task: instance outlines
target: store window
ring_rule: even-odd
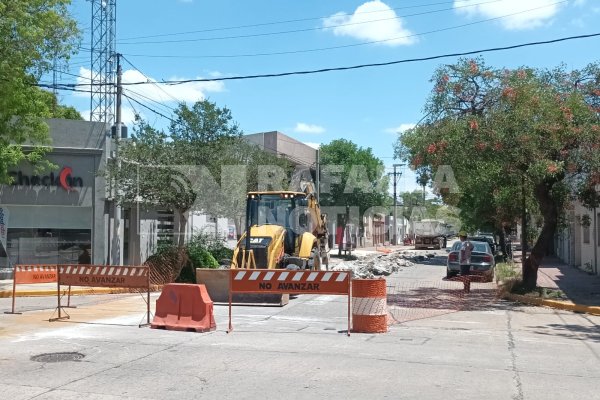
[[[7,239],[7,251],[11,264],[91,264],[91,230],[87,229],[42,229],[20,228],[9,228]]]

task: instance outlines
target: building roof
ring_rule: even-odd
[[[316,165],[316,149],[289,136],[277,131],[269,131],[245,135],[244,138],[249,142],[259,145],[262,149],[287,159],[296,165],[303,166],[312,166]]]

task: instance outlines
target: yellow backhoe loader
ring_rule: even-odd
[[[303,191],[275,191],[251,192],[247,193],[246,214],[246,229],[236,246],[230,268],[298,269],[327,270],[329,263],[328,234],[326,222],[326,215],[321,213],[312,182],[301,184]]]

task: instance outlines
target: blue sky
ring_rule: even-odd
[[[384,1],[260,0],[249,1],[159,0],[155,1],[117,1],[117,51],[125,56],[124,82],[173,80],[263,74],[366,64],[476,50],[599,32],[600,0],[388,0]],[[310,144],[326,143],[339,138],[346,138],[364,147],[369,147],[391,168],[397,131],[411,126],[422,118],[422,108],[432,88],[429,80],[438,65],[456,62],[456,57],[438,60],[309,75],[221,82],[193,83],[178,86],[146,85],[126,88],[125,93],[151,108],[168,115],[178,100],[192,102],[205,98],[231,109],[234,118],[246,133],[277,130]],[[600,37],[484,54],[484,59],[491,66],[512,68],[525,65],[540,68],[551,68],[563,63],[569,68],[580,68],[599,59]],[[83,48],[90,44],[91,2],[76,1],[71,10],[84,32]],[[124,120],[130,121],[135,110],[151,123],[164,127],[166,120],[138,104],[124,100]],[[65,92],[60,95],[63,103],[75,106],[85,117],[89,117],[89,95]],[[68,73],[89,77],[89,52],[83,51],[74,57]],[[399,191],[417,188],[412,172],[404,168]],[[57,79],[60,83],[73,83],[78,78],[64,74]]]

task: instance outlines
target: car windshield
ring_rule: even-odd
[[[478,252],[487,253],[488,251],[488,247],[487,243],[483,242],[480,242],[472,241],[474,247],[473,251]],[[453,244],[452,251],[458,251],[460,248],[462,242],[457,242]]]
[[[473,242],[474,244],[474,250],[472,251],[486,253],[487,251],[488,246],[486,243],[478,242]]]

